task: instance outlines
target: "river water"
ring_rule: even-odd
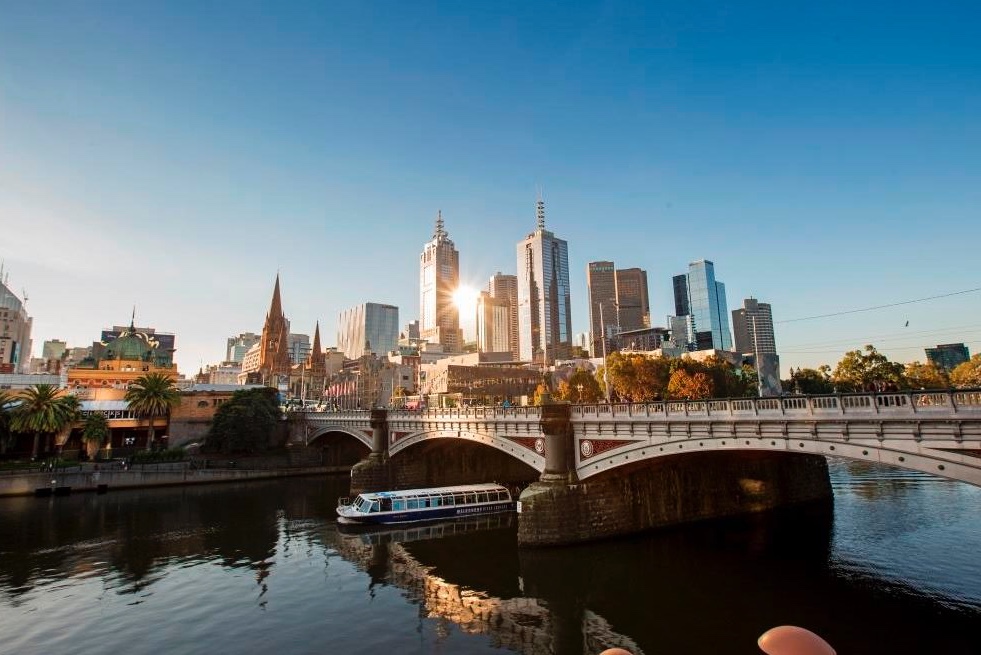
[[[513,516],[368,534],[339,532],[332,516],[337,497],[347,494],[345,477],[75,495],[67,497],[0,499],[0,654],[152,654],[461,653],[592,654],[615,645],[643,654],[759,654],[755,639],[768,628],[785,623],[806,626],[824,636],[842,654],[981,653],[981,489],[919,474],[831,461],[835,502],[735,520],[698,524],[594,544],[539,550],[517,549]]]

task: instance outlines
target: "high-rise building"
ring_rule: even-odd
[[[940,369],[949,373],[951,371],[959,365],[970,360],[970,355],[969,350],[964,343],[953,343],[949,344],[940,344],[933,348],[926,348],[925,351],[927,359]]]
[[[8,280],[3,278],[3,270],[0,266],[0,373],[29,373],[32,345],[31,337],[32,323],[32,318],[28,316],[25,306],[27,297],[22,301],[8,288]]]
[[[463,337],[460,327],[458,308],[453,301],[453,295],[459,285],[459,254],[444,228],[443,220],[440,211],[437,216],[434,237],[425,245],[420,257],[420,338],[445,346],[447,350],[457,352],[462,351]]]
[[[732,311],[733,330],[735,341],[735,351],[741,354],[754,353],[776,354],[772,315],[770,304],[758,302],[755,298],[744,299],[743,308]]]
[[[649,297],[646,271],[638,267],[616,270],[616,287],[618,314],[618,331],[629,331],[650,327]]]
[[[294,333],[289,333],[287,341],[290,361],[293,366],[307,361],[311,351],[310,337],[306,334]]]
[[[407,323],[403,329],[404,338],[408,340],[416,340],[420,339],[420,325],[418,319]]]
[[[519,359],[550,365],[557,359],[566,359],[571,355],[572,339],[568,258],[568,243],[545,229],[544,203],[540,198],[537,203],[537,229],[517,245]]]
[[[492,297],[505,302],[508,308],[507,350],[511,352],[514,360],[519,360],[518,331],[517,275],[506,275],[498,272],[491,276],[488,285],[488,291]]]
[[[510,329],[510,307],[506,300],[493,297],[489,292],[483,290],[477,300],[476,319],[476,339],[478,352],[505,352],[510,353],[509,333]]]
[[[245,354],[252,346],[260,341],[261,336],[250,332],[246,332],[234,337],[229,337],[227,340],[225,362],[231,362],[242,363]]]
[[[384,355],[396,349],[398,342],[399,311],[397,306],[368,302],[344,311],[339,315],[337,341],[338,348],[348,359],[358,359],[370,352],[379,355]]]
[[[53,340],[47,340],[43,342],[42,351],[42,359],[46,362],[53,360],[61,360],[67,351],[67,342],[55,339]]]
[[[614,262],[609,261],[597,261],[587,263],[587,287],[589,298],[590,330],[590,341],[591,355],[599,358],[604,352],[612,351],[611,338],[616,331],[617,319],[617,294],[616,283],[617,279]]]
[[[724,284],[715,279],[714,263],[705,259],[690,263],[687,275],[675,276],[673,280],[675,296],[676,316],[690,315],[693,326],[693,341],[698,350],[710,349],[731,350],[732,344]]]

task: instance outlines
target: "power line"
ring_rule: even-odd
[[[774,323],[779,324],[797,322],[844,315],[871,311],[939,299],[981,291],[981,287],[971,289],[916,299],[881,305],[864,308],[835,312],[826,314],[775,321]]]

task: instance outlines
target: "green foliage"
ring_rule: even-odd
[[[950,375],[950,380],[955,387],[962,388],[972,388],[981,387],[981,354],[975,354],[970,360],[961,364],[954,368]]]
[[[70,426],[78,419],[80,403],[77,398],[52,385],[38,384],[30,387],[21,393],[18,405],[12,410],[10,424],[11,429],[15,432],[34,434],[33,457],[38,455],[39,436],[49,434],[56,434]]]
[[[689,373],[685,368],[679,367],[671,374],[667,390],[669,397],[673,399],[696,400],[706,399],[712,396],[712,380],[706,373],[702,372]]]
[[[152,447],[155,429],[153,423],[153,418],[161,416],[168,416],[170,408],[179,404],[180,394],[176,387],[173,379],[167,375],[159,373],[150,373],[139,378],[128,388],[125,397],[131,411],[137,415],[149,418],[148,437],[148,450]]]
[[[560,383],[557,395],[559,399],[575,403],[596,403],[603,398],[602,389],[596,378],[583,368],[578,368],[568,380]]]
[[[251,389],[236,391],[231,398],[217,409],[205,444],[206,451],[225,453],[253,453],[267,450],[280,418],[280,413],[274,389],[266,388]]]
[[[950,384],[948,377],[944,371],[931,362],[923,363],[917,361],[905,364],[904,377],[905,381],[909,388],[914,389],[944,389],[949,388]]]
[[[687,357],[680,358],[650,357],[638,354],[614,353],[607,358],[608,377],[612,395],[617,399],[629,402],[650,402],[670,397],[676,398],[741,397],[756,394],[756,374],[752,367],[735,366],[717,356],[700,361]],[[595,375],[601,389],[603,384],[603,369]],[[673,388],[670,382],[674,377],[675,383]],[[684,375],[676,375],[680,370]]]
[[[9,445],[12,439],[13,433],[10,426],[13,408],[15,404],[15,400],[13,395],[6,391],[0,389],[0,452],[4,452]]]
[[[91,442],[100,447],[110,433],[109,425],[105,415],[100,412],[91,412],[86,417],[83,424],[82,433],[82,439],[87,442]]]
[[[904,366],[899,363],[891,362],[871,345],[866,345],[864,351],[856,350],[847,352],[834,370],[832,377],[838,391],[856,392],[866,390],[878,384],[894,384],[898,387],[905,387],[904,372]]]
[[[804,368],[799,368],[795,371],[791,370],[790,386],[786,391],[804,394],[829,394],[835,391],[834,383],[831,378],[829,366],[823,365],[818,369]]]

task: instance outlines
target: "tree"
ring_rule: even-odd
[[[205,444],[207,450],[226,454],[246,452],[251,453],[265,451],[268,447],[281,417],[275,390],[270,388],[254,388],[245,390],[236,391],[229,400],[219,406],[214,416]]]
[[[847,352],[834,370],[833,381],[839,391],[859,391],[868,390],[884,384],[894,384],[898,387],[904,386],[905,382],[903,376],[904,368],[902,364],[889,361],[886,357],[878,352],[873,345],[865,345],[864,351],[856,350]]]
[[[5,454],[6,450],[10,443],[13,433],[11,429],[10,423],[12,416],[12,411],[15,406],[15,399],[13,395],[6,391],[0,390],[0,454]]]
[[[834,392],[835,388],[830,376],[830,367],[823,365],[820,369],[802,368],[798,368],[796,372],[792,372],[791,377],[791,390],[804,394],[829,394]]]
[[[699,400],[711,397],[711,378],[706,374],[702,372],[691,374],[683,368],[678,368],[671,375],[668,386],[668,395],[674,399]]]
[[[543,404],[544,396],[548,393],[548,389],[545,383],[539,383],[534,392],[533,399],[533,404],[537,406]]]
[[[943,389],[948,388],[950,384],[946,373],[932,362],[923,363],[917,361],[905,364],[904,377],[907,384],[911,389]]]
[[[110,430],[108,422],[103,412],[93,411],[86,416],[83,424],[82,433],[82,439],[86,446],[87,455],[91,458],[96,454],[110,434]]]
[[[950,375],[951,384],[959,388],[966,388],[981,387],[981,354],[976,354],[968,361],[962,363],[954,368]]]
[[[125,397],[131,411],[138,416],[147,417],[149,421],[147,450],[151,450],[154,439],[155,433],[154,419],[159,416],[168,417],[170,409],[180,403],[180,394],[176,387],[172,378],[167,375],[159,373],[150,373],[137,379],[127,390]]]
[[[603,396],[601,388],[595,377],[584,369],[580,367],[570,377],[568,381],[565,381],[560,384],[561,398],[576,403],[597,403]]]
[[[10,423],[13,431],[33,434],[32,459],[38,456],[40,437],[57,434],[77,420],[79,412],[79,401],[75,396],[63,391],[52,385],[44,384],[37,384],[26,389],[20,396],[20,403],[13,409]]]

